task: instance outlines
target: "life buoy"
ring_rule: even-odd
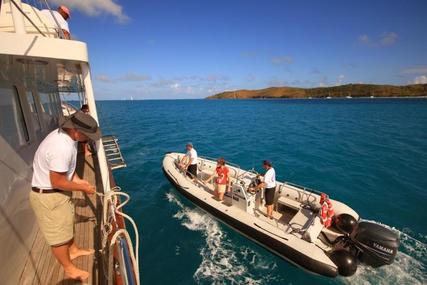
[[[332,204],[326,195],[326,194],[322,195],[321,196],[320,202],[321,204],[321,210],[320,215],[322,223],[326,228],[330,227],[332,223],[332,217],[334,216],[334,212]]]

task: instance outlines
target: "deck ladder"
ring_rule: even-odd
[[[113,170],[126,167],[126,164],[123,157],[118,143],[118,139],[115,136],[111,135],[107,135],[102,137],[102,141],[104,148],[106,156],[106,157],[111,168]]]

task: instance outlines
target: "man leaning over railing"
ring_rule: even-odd
[[[70,13],[69,9],[65,6],[59,6],[56,12],[48,9],[45,9],[40,11],[46,18],[50,20],[55,27],[58,27],[58,31],[59,35],[63,35],[63,38],[68,39],[70,39],[70,31],[67,20],[70,18]]]

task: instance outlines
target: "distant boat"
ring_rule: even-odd
[[[327,96],[326,99],[332,99],[332,97],[331,96]]]
[[[131,102],[132,101],[134,100],[132,95],[130,98]]]
[[[353,97],[349,95],[345,97],[348,99],[351,99]]]
[[[375,98],[375,96],[371,95],[370,98]]]

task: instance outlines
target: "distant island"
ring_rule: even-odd
[[[227,91],[207,97],[206,99],[252,99],[275,98],[358,98],[374,98],[378,97],[382,98],[391,97],[427,97],[427,84],[417,84],[402,86],[386,85],[364,84],[347,84],[344,85],[328,87],[308,88],[284,87],[273,87],[256,90],[243,90]]]

